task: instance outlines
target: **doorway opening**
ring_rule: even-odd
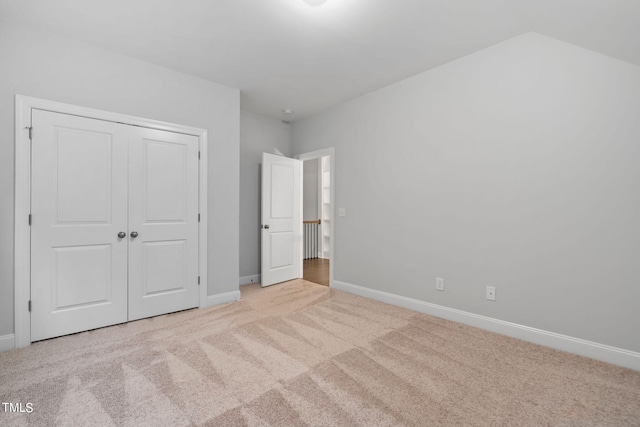
[[[334,200],[333,196],[334,188],[333,164],[334,150],[330,148],[296,156],[296,158],[303,161],[303,255],[303,279],[325,286],[330,286],[333,278],[333,220]]]

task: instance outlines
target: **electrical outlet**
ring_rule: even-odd
[[[496,299],[496,291],[495,287],[489,286],[487,286],[486,289],[486,299],[488,300],[495,301]]]
[[[444,279],[442,278],[436,278],[436,290],[440,291],[444,291]]]

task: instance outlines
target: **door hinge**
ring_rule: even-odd
[[[200,276],[198,276],[198,285],[200,285]]]
[[[31,226],[32,224],[32,214],[29,214],[28,217],[28,225]]]
[[[201,220],[201,217],[199,212],[198,217],[198,222],[202,221]]]
[[[31,127],[26,128],[28,129],[28,135],[30,140],[32,140],[33,132],[33,128]]]
[[[28,302],[28,311],[31,312],[32,310],[32,302],[30,299]]]
[[[201,153],[202,152],[198,151],[198,159],[202,158],[201,157]]]

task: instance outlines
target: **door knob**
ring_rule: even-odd
[[[267,224],[265,225],[264,226],[265,229],[269,229],[271,227]]]
[[[126,237],[126,233],[122,231],[118,233],[117,236],[117,237],[121,239]]]
[[[131,239],[132,238],[134,238],[138,237],[138,232],[134,231],[133,230],[130,234]]]

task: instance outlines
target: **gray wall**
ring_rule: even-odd
[[[263,152],[272,153],[275,147],[288,157],[291,153],[291,126],[275,119],[242,110],[240,120],[240,242],[239,247],[240,257],[239,274],[241,278],[260,274],[260,167]],[[235,277],[236,283],[239,277]]]
[[[209,155],[208,161],[209,179],[208,294],[215,294],[238,289],[239,134],[239,91],[200,79],[83,44],[64,37],[45,33],[33,28],[23,28],[0,20],[0,144],[0,336],[14,332],[13,246],[14,176],[14,95],[19,94],[208,129]]]
[[[640,68],[552,39],[529,33],[348,102],[292,126],[295,154],[331,146],[336,148],[336,207],[346,207],[347,217],[336,217],[335,279],[341,281],[634,351],[640,349]],[[485,285],[496,286],[497,302],[485,300]],[[435,277],[445,277],[445,292],[435,291]]]
[[[316,220],[320,218],[318,208],[318,189],[319,181],[318,177],[319,171],[319,159],[315,159],[311,160],[303,161],[303,220]]]

